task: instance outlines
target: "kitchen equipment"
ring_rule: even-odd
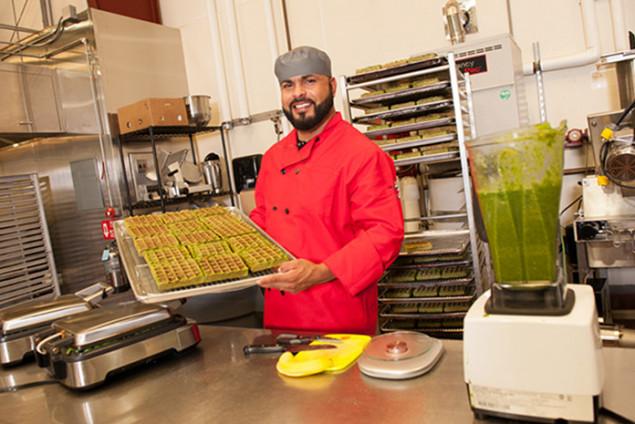
[[[405,232],[412,233],[420,230],[421,209],[419,185],[415,177],[408,176],[400,179],[400,188],[405,224]]]
[[[304,351],[331,349],[335,349],[336,345],[322,344],[318,344],[314,345],[304,344],[288,345],[277,344],[273,345],[248,345],[243,347],[243,351],[245,355],[261,353],[278,353],[287,352],[296,353]]]
[[[104,251],[102,260],[104,264],[107,282],[113,289],[115,293],[123,292],[129,289],[129,285],[126,277],[121,268],[120,255],[116,243],[109,243]]]
[[[366,347],[358,361],[358,365],[361,372],[372,377],[388,379],[405,379],[420,376],[431,370],[443,354],[443,345],[440,339],[433,338],[421,333],[409,331],[398,331],[377,336],[372,339]]]
[[[104,283],[98,283],[72,294],[60,295],[50,299],[34,299],[4,308],[0,310],[0,364],[5,365],[11,365],[18,364],[31,355],[34,351],[38,334],[49,330],[51,323],[59,319],[94,309],[99,301],[115,290]]]
[[[214,193],[217,194],[221,193],[222,189],[222,174],[220,162],[220,158],[217,154],[212,152],[207,155],[202,165],[205,179],[205,183],[211,186]]]
[[[546,123],[468,141],[468,147],[472,175],[489,243],[496,282],[469,309],[464,322],[464,374],[472,410],[478,414],[542,422],[573,421],[594,423],[598,416],[604,377],[602,350],[593,290],[589,285],[565,285],[556,249],[563,162],[564,126],[554,130]]]
[[[236,192],[239,193],[245,189],[254,188],[260,168],[262,157],[261,153],[254,155],[236,158],[232,160],[232,164],[236,188]]]
[[[194,95],[190,96],[184,97],[185,104],[189,125],[196,126],[204,126],[211,120],[211,97],[206,95]]]
[[[67,387],[73,389],[87,389],[101,384],[110,376],[142,363],[147,363],[162,355],[182,352],[197,345],[201,340],[196,324],[178,315],[173,314],[168,307],[157,305],[147,305],[137,302],[126,302],[93,310],[57,321],[51,326],[55,332],[39,342],[36,347],[39,362],[51,376]]]

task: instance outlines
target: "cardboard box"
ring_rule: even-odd
[[[184,98],[149,98],[117,109],[119,127],[121,135],[140,130],[145,129],[151,126],[175,126],[188,125],[188,120]]]

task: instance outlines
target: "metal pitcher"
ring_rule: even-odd
[[[205,182],[212,187],[212,192],[215,194],[220,194],[222,191],[222,175],[221,168],[220,159],[218,155],[214,153],[211,153],[206,156],[204,161],[202,165]]]

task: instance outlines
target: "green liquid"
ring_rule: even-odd
[[[554,281],[556,277],[556,240],[558,228],[558,212],[560,193],[560,183],[551,184],[547,182],[533,187],[528,190],[519,190],[500,192],[479,193],[479,200],[492,255],[493,265],[497,281],[502,282]]]
[[[563,153],[565,127],[564,123],[556,130],[545,123],[520,131],[515,131],[489,139],[484,138],[482,143],[471,146],[471,163],[475,186],[489,242],[495,275],[498,282],[521,285],[528,282],[556,280],[557,244],[560,192],[562,183]]]

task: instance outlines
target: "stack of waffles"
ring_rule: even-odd
[[[279,266],[281,262],[288,259],[287,255],[275,245],[258,233],[256,229],[238,215],[221,206],[215,206],[208,208],[170,212],[160,215],[144,215],[125,218],[124,225],[132,238],[137,251],[146,261],[156,282],[158,289],[162,291],[183,287],[243,278],[250,274]]]

